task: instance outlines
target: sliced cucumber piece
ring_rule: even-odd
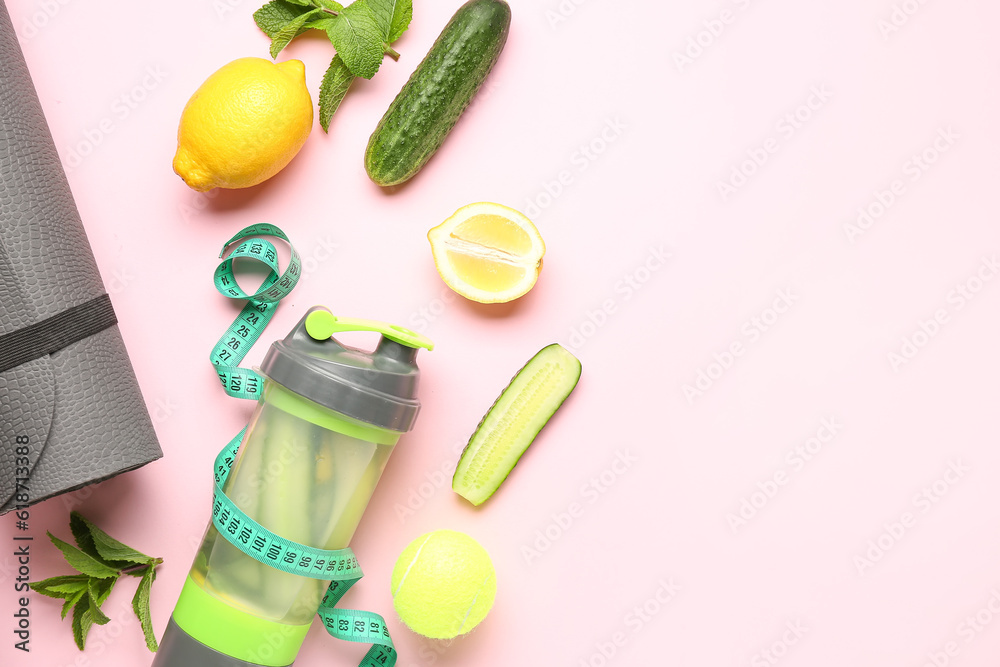
[[[580,361],[559,344],[550,344],[535,354],[513,378],[483,418],[464,450],[457,466],[452,485],[453,490],[473,504],[478,506],[491,497],[508,475],[536,436],[577,385],[582,369]]]

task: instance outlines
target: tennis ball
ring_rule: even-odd
[[[493,604],[496,593],[496,579],[494,567],[486,550],[473,538],[463,533],[450,530],[437,530],[416,538],[401,553],[392,572],[391,587],[395,608],[401,620],[415,632],[433,639],[450,639],[470,631],[485,618]]]

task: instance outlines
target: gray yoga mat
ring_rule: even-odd
[[[158,459],[162,454],[76,207],[4,3],[0,1],[0,514],[103,480]]]

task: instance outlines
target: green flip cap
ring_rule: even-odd
[[[424,336],[404,328],[379,322],[336,317],[327,308],[315,307],[310,309],[287,337],[272,344],[259,369],[264,376],[291,392],[324,407],[373,427],[401,433],[411,430],[420,407],[417,397],[419,370],[416,364],[416,355],[420,348],[433,349],[433,343]],[[368,352],[343,345],[332,336],[344,331],[370,331],[380,333],[381,337],[374,351]]]

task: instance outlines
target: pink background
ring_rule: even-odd
[[[754,0],[688,3],[513,0],[512,36],[484,93],[420,176],[394,193],[382,192],[365,177],[361,157],[371,129],[460,2],[418,2],[411,30],[395,45],[403,57],[351,91],[327,136],[318,127],[291,166],[264,186],[207,197],[191,192],[170,170],[178,118],[187,98],[212,71],[238,56],[267,56],[267,39],[252,23],[252,0],[175,0],[165,3],[58,0],[6,0],[166,455],[162,460],[123,477],[31,509],[34,579],[67,573],[45,530],[67,537],[69,509],[78,509],[123,541],[165,559],[152,593],[153,624],[161,636],[209,516],[211,459],[247,419],[252,406],[223,395],[206,356],[239,307],[216,294],[210,279],[222,241],[244,225],[267,220],[285,228],[305,261],[306,274],[246,362],[253,364],[312,305],[417,328],[438,344],[422,356],[424,412],[391,461],[353,544],[367,574],[344,605],[381,612],[390,622],[402,666],[535,664],[808,665],[995,665],[1000,650],[1000,450],[996,443],[1000,368],[1000,283],[991,264],[1000,249],[996,187],[1000,76],[996,3],[847,0],[837,3]],[[496,496],[478,511],[450,492],[450,467],[483,413],[515,370],[540,347],[556,340],[573,349],[585,366],[580,386]],[[412,538],[439,527],[465,530],[488,547],[499,574],[496,608],[475,632],[448,645],[423,640],[403,627],[392,610],[388,579],[395,557]],[[512,205],[535,218],[549,249],[536,289],[512,306],[483,307],[452,296],[434,271],[425,232],[463,205],[482,199]],[[92,631],[86,653],[78,653],[55,601],[33,596],[31,654],[13,651],[13,515],[0,529],[0,665],[141,667],[151,661],[129,607],[131,580],[105,605],[113,624]],[[296,665],[355,665],[365,649],[333,640],[316,624]],[[314,97],[332,49],[322,38],[297,40],[281,57],[303,59]],[[852,232],[861,206],[878,217]]]

